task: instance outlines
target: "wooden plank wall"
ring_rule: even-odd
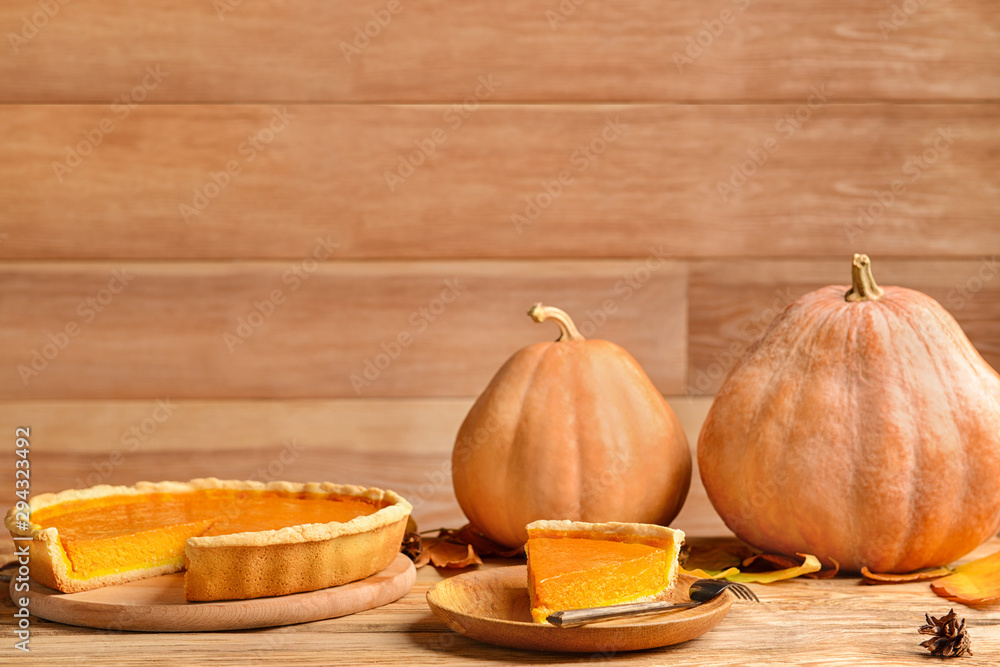
[[[447,472],[448,451],[470,401],[513,350],[554,334],[523,314],[538,299],[569,309],[587,334],[614,340],[632,351],[681,416],[693,444],[713,393],[734,361],[777,311],[810,288],[847,281],[852,252],[872,254],[879,282],[925,290],[953,312],[987,360],[1000,368],[1000,282],[995,255],[1000,245],[1000,14],[988,0],[616,2],[514,0],[502,3],[391,0],[268,2],[186,0],[129,2],[9,0],[0,10],[0,347],[0,434],[31,424],[36,492],[99,482],[128,483],[152,464],[166,477],[275,475],[392,484],[418,500],[421,521],[457,523]],[[13,498],[13,464],[0,470],[0,499]]]

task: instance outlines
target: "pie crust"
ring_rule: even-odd
[[[86,489],[44,494],[29,499],[30,512],[67,502],[121,496],[152,494],[179,496],[197,491],[215,489],[320,494],[335,497],[354,497],[374,502],[380,509],[344,522],[308,523],[270,530],[190,537],[186,541],[184,562],[160,564],[139,563],[129,569],[83,578],[74,572],[56,527],[43,527],[31,521],[30,533],[16,530],[16,510],[9,510],[4,523],[13,536],[30,534],[31,577],[42,584],[69,593],[151,577],[186,569],[185,590],[188,601],[258,598],[315,590],[363,579],[387,567],[399,551],[412,505],[393,491],[327,483],[258,482],[205,478],[182,482],[141,482],[133,486],[100,485]]]
[[[567,609],[598,607],[622,603],[651,601],[675,585],[679,569],[678,558],[684,535],[682,531],[657,525],[634,523],[591,523],[567,521],[537,521],[527,525],[528,585],[532,617],[537,622],[544,622],[552,612]]]

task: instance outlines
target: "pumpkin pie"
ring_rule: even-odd
[[[208,478],[182,482],[140,483],[133,486],[102,486],[35,496],[30,501],[30,529],[18,531],[16,510],[8,511],[5,522],[12,535],[30,535],[31,576],[40,583],[64,592],[76,592],[185,570],[185,594],[190,601],[257,598],[315,590],[365,578],[387,567],[398,553],[412,505],[392,491],[326,483],[231,481]]]
[[[562,610],[596,607],[653,600],[673,585],[678,573],[678,557],[684,537],[684,532],[656,525],[633,523],[591,523],[564,521],[537,521],[527,525],[528,540],[526,546],[531,614],[534,621],[544,623],[550,614]]]

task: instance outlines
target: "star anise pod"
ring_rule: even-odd
[[[967,654],[972,656],[970,635],[966,632],[964,619],[958,619],[953,609],[948,614],[940,618],[935,618],[925,613],[926,624],[919,628],[919,633],[934,636],[920,644],[930,651],[932,655],[943,657],[959,657]]]
[[[404,536],[400,551],[412,560],[417,560],[419,556],[423,554],[425,550],[422,543],[421,536],[415,532],[407,532]]]

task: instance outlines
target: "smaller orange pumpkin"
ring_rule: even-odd
[[[552,318],[560,327],[560,337],[554,342],[538,343],[519,350],[504,364],[472,407],[458,433],[452,459],[455,495],[470,522],[490,539],[512,548],[527,541],[526,524],[545,519],[597,522],[617,521],[667,524],[677,515],[686,497],[691,477],[691,457],[686,437],[674,413],[634,358],[617,344],[602,340],[585,340],[564,310],[536,304],[528,313],[538,323]]]

